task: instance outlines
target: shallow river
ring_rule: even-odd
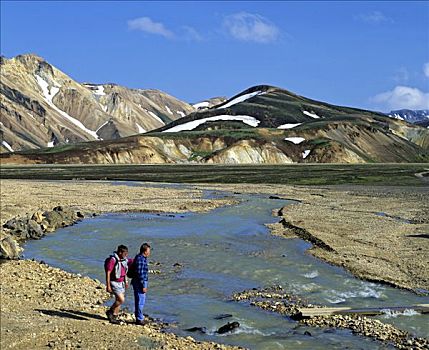
[[[312,245],[298,239],[284,239],[271,236],[264,224],[277,221],[271,214],[272,209],[281,207],[291,202],[259,196],[235,195],[243,201],[238,205],[220,208],[207,213],[175,215],[159,214],[106,214],[63,229],[39,241],[28,242],[25,247],[25,257],[38,259],[66,270],[104,280],[103,261],[118,244],[126,244],[130,249],[130,256],[134,255],[141,243],[148,241],[152,246],[151,263],[150,268],[163,271],[162,275],[150,275],[148,299],[144,312],[173,324],[172,331],[182,335],[190,335],[194,338],[244,346],[257,349],[386,349],[390,347],[363,337],[353,335],[347,330],[332,330],[304,327],[286,317],[251,307],[246,303],[229,302],[231,294],[249,288],[280,284],[286,290],[304,297],[311,302],[319,304],[364,307],[407,305],[428,302],[428,298],[418,296],[402,290],[358,280],[343,270],[321,262],[304,252]],[[429,317],[425,315],[415,315],[411,312],[407,315],[378,317],[383,321],[392,323],[419,336],[429,336]],[[238,321],[241,326],[234,334],[219,336],[213,332],[228,321]],[[207,327],[208,334],[189,333],[183,330],[194,326]],[[218,314],[233,314],[232,318],[221,320],[214,319]],[[129,310],[133,309],[131,292],[126,303]],[[207,192],[205,196],[224,196],[219,193]],[[175,263],[182,264],[181,268],[172,268]],[[303,335],[307,329],[313,336]]]

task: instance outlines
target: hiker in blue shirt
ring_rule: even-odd
[[[133,272],[132,285],[134,290],[135,306],[135,310],[136,324],[141,325],[145,324],[144,316],[142,311],[145,304],[146,295],[148,288],[148,263],[147,259],[150,255],[151,251],[149,243],[144,243],[140,248],[140,252],[135,258],[133,262]]]

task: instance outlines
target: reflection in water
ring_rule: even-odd
[[[405,291],[355,279],[341,269],[326,264],[305,253],[311,245],[299,239],[288,240],[270,235],[264,224],[277,221],[271,215],[271,210],[287,204],[285,200],[275,200],[254,196],[239,196],[245,200],[239,205],[216,209],[208,213],[179,215],[133,214],[110,214],[87,220],[74,226],[62,229],[55,234],[38,241],[29,242],[26,247],[26,257],[42,259],[50,264],[71,271],[92,276],[103,281],[103,260],[119,244],[129,245],[131,256],[145,240],[153,246],[151,260],[156,263],[150,268],[162,270],[162,275],[150,275],[149,294],[145,311],[153,316],[176,324],[174,332],[184,335],[191,335],[198,339],[235,344],[260,349],[327,349],[357,348],[361,349],[390,348],[374,341],[353,335],[347,330],[331,330],[303,327],[285,317],[251,307],[244,303],[229,302],[231,293],[250,288],[276,284],[293,293],[303,296],[313,303],[362,307],[407,305],[428,302],[422,298]],[[421,336],[428,335],[428,316],[415,315],[408,317],[401,316],[382,319]],[[221,336],[213,332],[228,321],[238,321],[241,325],[237,333]],[[207,334],[189,333],[182,330],[193,327],[207,327]],[[216,321],[215,316],[226,313],[233,314],[232,318]],[[132,293],[128,294],[127,307],[132,310]],[[312,336],[304,335],[305,330],[310,330]],[[174,267],[177,262],[182,266]]]

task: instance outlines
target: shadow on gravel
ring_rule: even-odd
[[[421,238],[427,238],[427,239],[429,238],[429,234],[409,234],[411,235],[406,235],[406,237]]]
[[[86,312],[71,310],[63,310],[65,309],[57,310],[52,310],[36,309],[34,310],[42,313],[46,315],[59,317],[75,319],[76,320],[88,320],[89,318],[106,321],[106,318],[99,315],[87,313]]]

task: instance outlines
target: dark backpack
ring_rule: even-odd
[[[127,277],[131,279],[136,277],[136,272],[135,259],[134,259],[131,265],[128,266],[127,275]]]

